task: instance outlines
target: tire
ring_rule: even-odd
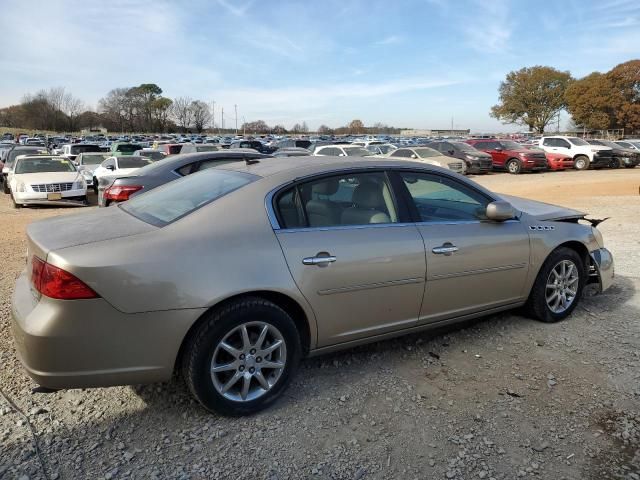
[[[624,164],[622,160],[615,158],[613,159],[612,159],[609,165],[610,168],[612,169],[616,169],[623,168],[624,166]]]
[[[589,168],[590,162],[589,158],[584,155],[580,155],[574,158],[574,168],[577,170],[586,170]]]
[[[551,253],[542,266],[535,281],[524,309],[526,315],[537,320],[548,323],[558,322],[568,317],[579,303],[586,280],[587,274],[584,261],[576,251],[565,247],[560,247]],[[566,305],[562,305],[562,292],[568,292],[561,287],[563,280],[568,286],[577,284],[570,295],[565,294],[565,298],[571,302]],[[562,272],[562,265],[565,265],[565,271],[575,273],[575,277],[561,279],[557,274]],[[573,270],[568,266],[573,264]],[[557,304],[556,309],[552,308]]]
[[[522,165],[520,161],[516,159],[511,159],[506,162],[505,166],[508,172],[512,174],[517,174],[521,173],[522,169]]]
[[[8,184],[6,176],[3,182],[2,181],[3,185],[3,193],[8,194],[10,194],[10,190]]]
[[[183,377],[191,393],[206,410],[224,415],[236,416],[253,414],[266,408],[281,395],[294,375],[300,360],[302,351],[299,333],[291,317],[277,305],[258,297],[251,297],[232,302],[207,314],[203,321],[191,335],[185,347],[182,366]],[[230,367],[217,373],[212,372],[213,365]],[[266,368],[267,363],[274,365],[283,364],[281,368]],[[266,337],[259,341],[266,326]],[[279,341],[280,346],[267,354]],[[229,345],[231,349],[221,347],[223,342]]]
[[[93,183],[92,187],[95,194],[98,194],[98,182],[96,178],[94,176],[93,178]]]

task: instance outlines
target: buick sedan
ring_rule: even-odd
[[[39,221],[28,226],[28,266],[18,279],[12,303],[14,339],[24,367],[37,383],[50,389],[95,387],[165,381],[179,370],[193,395],[208,410],[231,415],[251,414],[274,402],[292,379],[301,358],[521,307],[529,316],[544,322],[562,321],[577,307],[583,291],[602,292],[613,282],[613,260],[599,231],[578,211],[496,194],[452,171],[410,160],[337,157],[287,157],[231,163],[182,178],[111,208]]]

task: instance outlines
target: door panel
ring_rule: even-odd
[[[317,317],[319,347],[341,343],[416,325],[424,292],[425,266],[424,243],[415,225],[390,224],[377,226],[346,227],[319,229],[281,230],[276,232],[292,275],[297,285],[311,305]],[[335,261],[331,263],[313,264],[312,258],[335,256]]]
[[[425,243],[427,262],[427,279],[424,299],[420,316],[422,324],[446,318],[484,310],[520,301],[525,297],[524,287],[529,265],[529,238],[523,225],[517,220],[502,222],[492,222],[486,221],[446,224],[423,224],[418,226]],[[434,253],[432,249],[444,246],[458,247],[456,251],[448,254]]]

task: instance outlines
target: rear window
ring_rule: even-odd
[[[99,146],[97,145],[72,145],[70,149],[70,153],[74,155],[87,152],[99,152],[101,151]]]
[[[123,153],[132,153],[138,150],[141,150],[143,147],[139,145],[127,144],[116,145],[116,151]]]
[[[260,178],[250,174],[213,169],[209,169],[169,183],[164,186],[135,197],[128,201],[121,204],[120,208],[137,218],[150,224],[162,227],[185,216],[227,194],[244,186]]]
[[[152,161],[151,159],[144,157],[130,157],[118,158],[118,165],[120,169],[136,168],[140,168],[150,164]]]

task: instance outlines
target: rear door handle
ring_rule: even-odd
[[[303,265],[311,265],[324,266],[337,260],[336,256],[316,256],[314,257],[307,257],[302,260]]]
[[[435,247],[431,250],[435,254],[443,254],[447,256],[451,255],[453,253],[458,251],[458,247],[448,242],[439,247]]]

